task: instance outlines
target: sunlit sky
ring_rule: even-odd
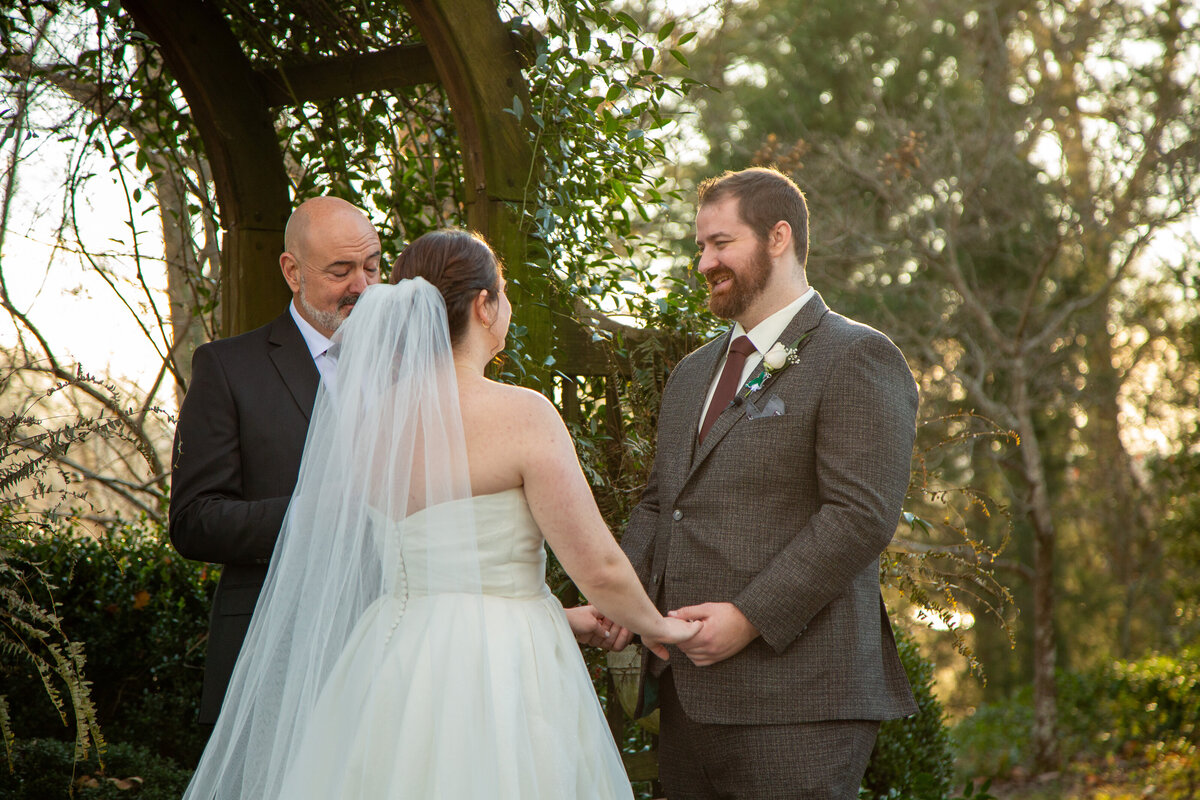
[[[87,372],[140,381],[152,381],[158,357],[128,309],[79,253],[56,246],[56,228],[62,213],[62,187],[71,153],[68,145],[50,139],[32,140],[18,171],[18,187],[1,258],[8,289],[15,305],[39,327],[64,361],[77,361]],[[79,235],[94,252],[108,253],[97,260],[129,280],[133,272],[132,248],[125,217],[125,194],[108,175],[107,165],[94,156],[84,163],[85,168],[96,173],[76,200]],[[153,290],[160,292],[165,286],[160,229],[155,215],[142,217],[144,232],[140,238],[144,270]],[[0,326],[0,343],[9,346],[17,339],[12,323],[6,318]],[[135,306],[146,324],[153,325],[153,315],[145,306]],[[132,301],[140,299],[131,285],[123,288]]]

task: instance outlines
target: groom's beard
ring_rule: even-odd
[[[739,317],[762,294],[770,278],[772,266],[765,241],[761,241],[751,259],[740,272],[724,269],[712,272],[707,278],[709,284],[729,277],[729,286],[718,297],[710,294],[708,305],[711,312],[722,319],[733,319]]]

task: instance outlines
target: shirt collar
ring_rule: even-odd
[[[326,352],[333,342],[312,326],[298,311],[294,298],[289,307],[290,313],[302,335],[314,359]]]
[[[748,336],[759,354],[766,353],[779,339],[788,325],[800,310],[815,294],[815,289],[810,286],[804,293],[786,306],[769,316],[748,332],[739,323],[735,323],[730,342],[742,335]]]

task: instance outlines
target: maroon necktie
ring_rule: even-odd
[[[702,442],[717,418],[733,399],[738,389],[747,356],[757,350],[748,337],[743,335],[733,341],[699,433],[699,441]]]

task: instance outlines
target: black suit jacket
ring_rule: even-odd
[[[183,557],[224,565],[213,605],[199,721],[215,721],[262,584],[296,481],[319,378],[310,350],[287,310],[273,322],[248,333],[200,346],[193,355],[191,384],[180,409],[174,445],[169,530],[172,543]]]

